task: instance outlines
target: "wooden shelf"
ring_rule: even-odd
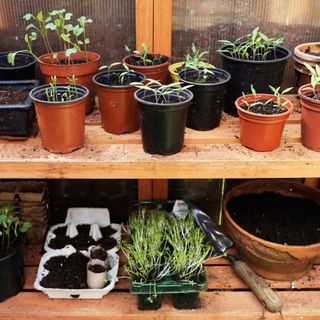
[[[181,153],[170,156],[150,155],[143,151],[140,131],[131,134],[117,135],[105,133],[101,127],[99,114],[97,110],[86,118],[86,143],[85,147],[70,154],[64,155],[51,154],[41,147],[41,141],[39,136],[34,136],[25,141],[0,141],[0,178],[85,178],[94,179],[109,178],[160,179],[183,178],[284,178],[315,177],[320,176],[320,153],[314,152],[302,146],[300,142],[300,116],[299,103],[294,95],[288,95],[290,99],[294,101],[295,109],[285,128],[284,135],[280,148],[272,152],[255,152],[240,145],[239,138],[239,120],[224,114],[221,126],[211,131],[201,132],[190,129],[186,129],[185,145]]]
[[[38,245],[28,246],[26,252],[25,263],[26,281],[23,291],[17,295],[0,304],[0,310],[1,320],[22,319],[135,319],[164,319],[168,320],[179,319],[262,319],[263,310],[260,304],[244,283],[235,276],[227,260],[222,258],[212,259],[206,262],[207,270],[209,291],[200,293],[202,308],[195,310],[178,310],[173,308],[169,297],[164,299],[161,309],[157,311],[141,311],[137,309],[135,296],[128,291],[129,284],[127,280],[123,278],[117,283],[115,290],[100,300],[62,300],[50,299],[44,294],[33,289],[33,284],[39,263],[42,246]],[[267,281],[271,287],[276,288],[283,302],[283,319],[320,319],[319,301],[320,297],[320,265],[316,265],[307,275],[295,283],[296,290],[290,290],[290,282]],[[265,319],[280,319],[280,315],[265,311]],[[124,255],[120,255],[121,264],[125,263]],[[119,275],[124,275],[124,270],[121,266]]]

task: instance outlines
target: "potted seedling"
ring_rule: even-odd
[[[8,54],[8,61],[14,66],[16,55],[21,52],[28,52],[34,56],[39,63],[41,72],[44,76],[46,83],[50,83],[52,76],[56,76],[58,83],[69,83],[68,79],[74,75],[78,78],[78,84],[87,87],[90,91],[90,99],[87,100],[86,113],[90,112],[94,103],[94,86],[92,80],[92,76],[98,69],[100,58],[98,54],[88,51],[88,47],[90,40],[87,35],[87,26],[92,23],[92,19],[82,16],[78,18],[75,25],[71,21],[73,14],[63,9],[59,10],[54,10],[45,14],[41,10],[35,15],[27,13],[23,18],[29,23],[26,28],[27,32],[24,39],[27,45],[28,49]],[[37,58],[33,51],[33,41],[41,40],[44,46],[46,53]],[[58,43],[57,47],[53,47],[52,40],[53,36],[58,39]]]
[[[127,65],[124,63],[117,62],[105,67],[108,70],[96,74],[93,78],[98,93],[99,105],[102,121],[103,128],[107,132],[118,134],[133,132],[139,129],[139,108],[138,103],[134,98],[134,93],[136,88],[129,84],[135,82],[144,82],[146,76],[142,74],[129,69]],[[123,65],[124,70],[112,70],[113,66]]]
[[[187,89],[192,86],[181,87],[179,83],[174,83],[167,85],[162,85],[157,81],[148,79],[148,83],[145,84],[136,82],[131,84],[139,89],[133,94],[140,107],[140,117],[143,147],[145,152],[153,154],[171,155],[180,152],[183,146],[188,107],[193,97],[193,93]]]
[[[170,58],[164,55],[155,53],[149,53],[146,43],[141,43],[141,49],[132,51],[131,49],[125,46],[128,55],[124,57],[123,62],[128,65],[129,69],[145,74],[147,78],[153,79],[158,81],[162,84],[168,84],[170,77],[168,68],[170,64]]]
[[[245,94],[250,93],[250,89],[251,83],[258,92],[270,93],[269,85],[276,88],[280,86],[287,61],[292,54],[289,50],[281,46],[283,42],[283,37],[271,38],[262,33],[257,26],[250,34],[239,38],[234,42],[226,40],[218,40],[222,43],[222,47],[217,51],[221,56],[223,64],[223,68],[231,74],[231,80],[227,88],[225,111],[235,116],[237,115],[234,105],[234,101],[244,92]]]
[[[315,151],[320,151],[320,130],[319,126],[320,122],[320,66],[317,64],[314,69],[310,64],[306,63],[304,65],[311,75],[311,83],[306,84],[300,87],[298,91],[300,99],[301,109],[301,136],[302,142],[304,146]]]
[[[172,81],[173,82],[179,82],[178,73],[182,70],[186,68],[186,66],[192,64],[196,66],[210,68],[214,68],[214,66],[206,62],[206,60],[205,56],[208,55],[208,51],[201,51],[198,47],[197,49],[196,45],[192,42],[191,53],[188,53],[185,57],[185,61],[178,62],[170,65],[169,68],[170,73]]]
[[[271,151],[279,147],[285,123],[293,109],[293,104],[287,99],[283,97],[283,94],[288,92],[293,88],[288,88],[280,92],[280,87],[276,88],[270,86],[270,90],[272,90],[273,94],[257,93],[254,87],[251,85],[252,94],[244,94],[235,101],[236,106],[240,120],[240,141],[243,145],[256,151]]]
[[[24,267],[23,244],[24,235],[32,225],[30,222],[22,222],[19,218],[13,214],[13,207],[9,206],[2,206],[0,209],[0,284],[0,302],[18,293],[21,289],[24,283]]]
[[[35,70],[36,60],[33,55],[27,52],[21,52],[16,55],[14,66],[9,63],[7,57],[10,52],[0,52],[0,81],[25,80],[35,79]]]
[[[314,69],[316,65],[320,64],[320,42],[313,42],[309,43],[304,43],[300,44],[294,48],[294,53],[293,57],[295,62],[294,66],[297,76],[297,85],[300,86],[310,83],[311,79],[311,73],[309,69],[305,65],[305,63],[311,65]]]
[[[50,84],[43,85],[33,89],[30,93],[30,97],[34,101],[43,147],[54,153],[67,153],[84,146],[84,126],[86,102],[89,92],[88,88],[76,84],[77,78],[74,76],[69,78],[70,84],[57,84],[57,77],[52,77]]]
[[[230,74],[224,70],[216,68],[199,67],[199,66],[192,63],[186,65],[186,69],[180,71],[178,75],[181,82],[188,85],[192,85],[191,90],[193,93],[194,97],[188,111],[187,123],[187,127],[197,130],[205,131],[206,130],[211,130],[219,126],[221,118],[222,111],[224,104],[225,92],[227,84],[230,80]]]

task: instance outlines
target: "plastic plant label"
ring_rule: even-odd
[[[187,217],[189,209],[187,203],[182,200],[176,200],[174,205],[172,211],[176,218],[183,220]]]
[[[99,227],[98,224],[92,224],[90,228],[90,231],[89,236],[90,236],[96,241],[97,241],[102,238],[102,235]]]
[[[66,234],[69,238],[73,238],[77,236],[78,234],[78,232],[77,227],[75,223],[69,223],[67,227]]]

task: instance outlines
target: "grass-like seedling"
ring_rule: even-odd
[[[70,84],[65,86],[66,92],[60,93],[61,87],[57,87],[57,80],[56,76],[51,76],[51,78],[50,87],[45,89],[45,91],[46,97],[48,102],[64,102],[71,101],[78,98],[78,94],[76,86],[77,78],[73,75],[72,77],[67,79],[70,81]]]
[[[28,229],[32,227],[32,222],[22,222],[18,216],[14,216],[13,213],[14,208],[8,204],[4,206],[0,207],[0,251],[3,251],[11,247],[14,242],[19,236],[21,234],[25,233]]]
[[[237,59],[257,61],[263,61],[277,58],[276,53],[276,48],[280,46],[283,42],[284,38],[282,37],[274,38],[270,38],[259,30],[259,27],[256,27],[251,33],[241,37],[237,39],[233,42],[228,40],[219,40],[219,42],[227,46],[223,49],[217,50],[220,52],[226,53],[230,56]]]
[[[149,53],[147,45],[144,43],[141,44],[141,49],[139,50],[132,50],[126,45],[125,44],[125,49],[128,54],[134,54],[136,59],[138,60],[138,65],[143,66],[151,66],[161,64],[163,56],[161,55],[154,55]]]
[[[119,85],[121,86],[125,84],[125,82],[130,80],[130,75],[134,73],[134,71],[129,69],[128,65],[126,63],[120,62],[115,62],[107,66],[102,66],[98,69],[101,70],[107,70],[110,76],[108,77],[111,79],[113,79],[114,83],[114,84]],[[123,72],[112,72],[112,68],[116,66],[120,66],[124,68]]]
[[[316,89],[318,88],[317,87],[320,83],[320,67],[318,64],[313,68],[310,64],[306,63],[303,63],[310,72],[311,76],[311,86],[313,94],[313,99],[320,100],[320,91]]]

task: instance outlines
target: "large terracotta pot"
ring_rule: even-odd
[[[293,109],[293,104],[287,99],[281,97],[281,104],[286,103],[285,106],[288,110],[285,112],[280,114],[266,115],[254,113],[243,109],[240,105],[244,105],[244,97],[242,96],[235,101],[235,103],[240,120],[240,141],[243,145],[256,151],[271,151],[279,147],[285,123]],[[267,100],[272,98],[275,102],[277,98],[271,94],[257,94],[257,98],[252,94],[248,94],[246,97],[246,102],[251,103],[263,99]]]
[[[132,70],[136,71],[145,75],[147,79],[153,79],[158,81],[163,84],[166,84],[170,82],[170,74],[168,68],[170,64],[170,58],[166,56],[162,55],[163,58],[164,57],[168,59],[166,62],[158,65],[146,66],[138,66],[128,63],[128,59],[131,57],[138,56],[135,54],[131,54],[124,57],[123,62],[127,64],[130,70]],[[159,54],[155,54],[151,53],[150,55],[160,57],[161,55]]]
[[[313,99],[307,96],[313,93],[312,89],[311,84],[306,84],[299,88],[298,93],[299,93],[301,108],[301,136],[302,144],[306,147],[315,151],[320,151],[320,100]],[[315,88],[319,93],[320,89],[320,84]]]
[[[100,55],[93,52],[87,52],[89,62],[84,63],[66,64],[60,65],[56,62],[61,60],[66,59],[65,52],[57,52],[57,58],[52,62],[52,53],[41,55],[38,60],[39,62],[41,72],[44,76],[46,84],[51,82],[51,76],[56,76],[58,83],[67,83],[71,82],[66,78],[75,75],[78,80],[76,84],[82,85],[88,88],[90,92],[89,99],[87,99],[86,114],[90,113],[94,104],[95,93],[92,78],[94,74],[98,69],[100,61]],[[85,58],[83,52],[79,52],[71,54],[71,60],[82,60]]]
[[[134,98],[134,93],[137,89],[129,85],[117,86],[105,84],[104,82],[109,79],[111,74],[122,73],[123,71],[116,70],[111,72],[106,71],[99,73],[94,76],[93,80],[97,88],[99,103],[103,129],[107,132],[118,134],[133,132],[139,129],[139,104]],[[145,75],[133,71],[130,75],[132,82],[143,82],[145,79]]]
[[[69,153],[84,146],[84,141],[85,108],[89,90],[85,87],[78,85],[76,87],[76,91],[73,87],[70,91],[76,93],[80,96],[73,100],[65,102],[50,102],[46,101],[45,89],[50,88],[50,85],[43,85],[34,89],[29,93],[34,102],[43,147],[54,153]],[[58,84],[57,87],[60,92],[66,92],[66,85]]]
[[[265,180],[263,181],[252,181],[244,183],[232,189],[227,194],[223,204],[224,219],[224,223],[227,232],[234,242],[240,257],[250,265],[254,271],[263,277],[270,279],[282,281],[288,281],[297,279],[301,277],[311,268],[314,263],[320,262],[320,243],[304,246],[283,245],[263,240],[249,233],[240,227],[231,217],[227,209],[227,205],[231,198],[250,193],[276,192],[287,196],[309,198],[320,204],[320,194],[318,190],[296,182],[281,180]],[[306,211],[306,220],[308,214]]]

